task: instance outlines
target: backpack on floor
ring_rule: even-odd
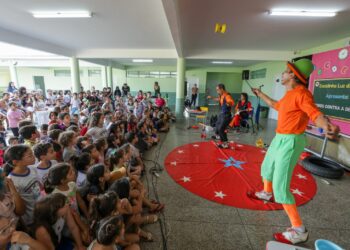
[[[191,101],[188,99],[186,99],[184,103],[185,108],[186,107],[190,107],[191,105]]]
[[[216,123],[218,119],[217,115],[212,115],[210,118],[210,125],[211,127],[215,127],[216,125]]]

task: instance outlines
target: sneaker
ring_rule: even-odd
[[[211,138],[215,140],[220,140],[220,136],[216,135],[213,135]]]
[[[218,147],[224,149],[228,149],[229,147],[230,146],[226,143],[221,143],[223,144],[218,145]]]
[[[273,202],[273,197],[272,193],[268,193],[263,190],[264,191],[257,192],[256,191],[254,195],[256,196],[257,200],[258,199],[270,202]]]
[[[300,232],[298,231],[293,228],[288,228],[287,231],[280,233],[275,233],[274,236],[275,240],[276,240],[283,243],[290,244],[296,244],[306,242],[308,239],[309,234],[308,231],[302,232]]]

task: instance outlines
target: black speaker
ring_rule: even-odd
[[[243,70],[242,73],[242,80],[249,80],[249,75],[250,71],[248,70]]]

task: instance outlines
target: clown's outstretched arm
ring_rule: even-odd
[[[217,97],[207,96],[207,99],[211,99],[215,101],[219,101],[219,98]]]
[[[332,124],[328,118],[322,114],[320,114],[316,119],[314,122],[317,127],[322,128],[325,132],[326,136],[330,139],[338,140],[337,139],[340,131],[339,126]]]
[[[263,93],[260,89],[252,88],[253,93],[257,96],[261,98],[266,104],[268,104],[269,107],[274,108],[274,106],[277,102],[278,101],[274,100],[267,95]]]

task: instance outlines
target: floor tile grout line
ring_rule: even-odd
[[[244,230],[247,238],[248,238],[249,243],[251,247],[251,249],[255,249],[253,247],[253,245],[251,241],[250,238],[246,229],[246,226],[245,226],[242,218],[237,208],[236,211],[240,220],[243,225]]]
[[[277,224],[266,225],[250,223],[244,223],[243,221],[243,224],[239,223],[229,223],[214,221],[196,220],[175,219],[174,218],[170,216],[167,217],[167,220],[172,221],[184,222],[195,223],[208,223],[208,224],[212,223],[222,225],[238,225],[242,226],[243,225],[247,226],[266,227],[288,227],[288,225],[275,225]],[[321,230],[335,230],[346,231],[350,231],[350,228],[331,228],[315,227],[309,226],[308,229]]]

